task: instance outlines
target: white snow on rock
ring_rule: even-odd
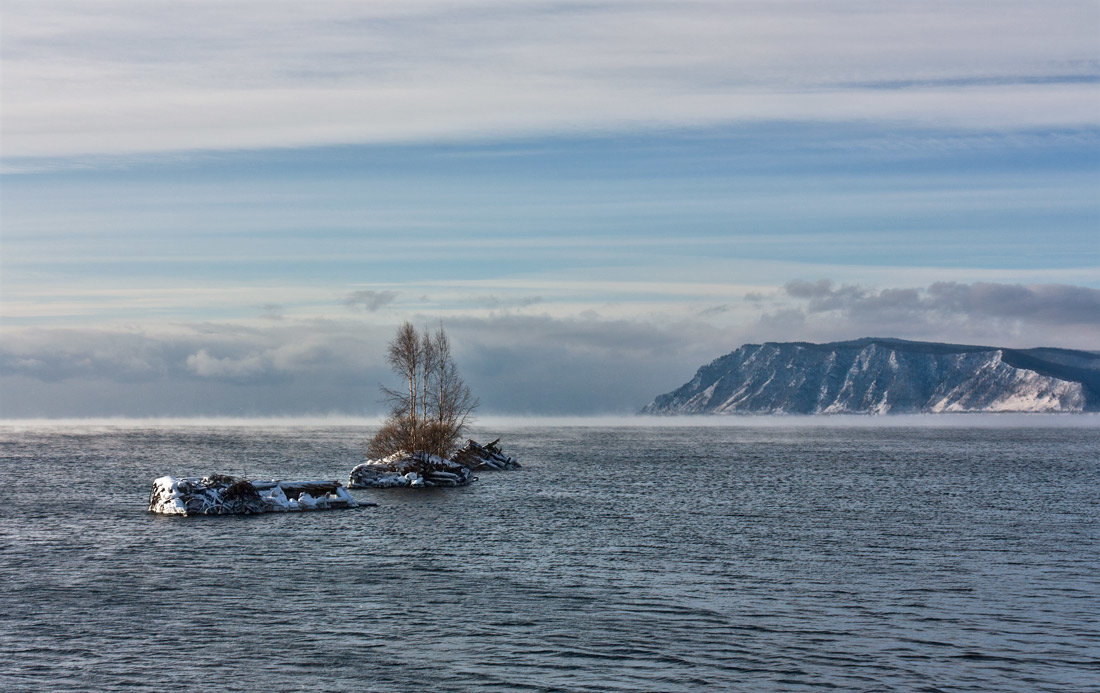
[[[183,477],[162,476],[154,481],[149,506],[149,512],[174,515],[201,515],[246,514],[346,508],[354,508],[360,505],[338,481],[251,480],[214,474],[206,477]]]
[[[451,460],[469,468],[474,471],[493,470],[509,470],[521,468],[519,462],[513,457],[503,454],[500,447],[499,438],[483,446],[471,439],[467,439],[465,446],[452,455]]]
[[[350,472],[348,488],[443,487],[465,486],[478,478],[472,475],[474,471],[519,469],[520,465],[514,458],[503,454],[496,439],[487,445],[481,445],[471,439],[449,459],[422,452],[411,453],[399,452],[384,458],[367,461],[357,466]]]
[[[348,488],[436,487],[465,485],[475,480],[470,468],[448,459],[422,452],[412,453],[399,452],[384,458],[371,460],[354,467],[349,477]]]

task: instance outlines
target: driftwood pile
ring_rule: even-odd
[[[370,460],[355,467],[350,474],[348,488],[439,487],[464,486],[478,479],[473,475],[473,471],[513,469],[519,468],[519,463],[500,452],[499,439],[484,447],[472,440],[468,440],[465,446],[448,459],[422,452],[412,453],[400,452],[382,459]]]
[[[495,470],[508,470],[520,468],[520,464],[512,457],[504,455],[500,450],[499,438],[483,446],[471,439],[467,440],[465,446],[452,455],[451,460],[469,468],[474,471]]]
[[[154,481],[148,511],[161,514],[194,515],[248,514],[344,508],[355,508],[359,505],[338,481],[311,481],[251,480],[218,474],[212,474],[206,477],[175,478],[170,476],[160,477]]]

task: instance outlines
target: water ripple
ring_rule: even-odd
[[[1095,430],[739,428],[534,428],[503,432],[507,450],[525,462],[523,471],[486,475],[470,487],[442,492],[359,491],[379,506],[359,511],[235,518],[161,518],[143,511],[151,479],[164,473],[341,478],[359,459],[367,432],[347,428],[0,430],[0,581],[0,685],[6,690],[145,690],[167,686],[229,690],[538,691],[809,689],[967,691],[1089,690],[1100,680],[1100,502],[1100,433]]]

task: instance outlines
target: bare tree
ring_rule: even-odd
[[[479,404],[460,375],[450,350],[450,343],[444,330],[441,325],[435,335],[434,344],[435,348],[432,379],[434,384],[433,393],[433,408],[435,412],[435,422],[440,427],[445,438],[453,444],[457,442],[468,422],[470,416]]]
[[[383,387],[383,392],[394,407],[394,414],[401,413],[411,418],[416,418],[419,394],[419,386],[424,368],[422,344],[416,330],[409,322],[405,322],[398,330],[396,335],[388,346],[387,361],[391,368],[407,382],[407,395],[402,392]]]
[[[422,368],[420,398],[420,420],[427,422],[429,418],[429,399],[432,392],[432,376],[437,370],[438,351],[431,335],[425,329],[420,337]]]
[[[425,330],[419,334],[407,321],[399,329],[389,346],[387,361],[396,373],[406,381],[406,390],[382,389],[391,404],[391,414],[368,446],[368,455],[377,458],[397,452],[427,452],[445,457],[454,450],[479,403],[459,374],[446,334],[442,326],[433,334]]]

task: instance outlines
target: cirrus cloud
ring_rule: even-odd
[[[680,127],[744,121],[905,121],[980,129],[1046,127],[1095,123],[1096,3],[960,2],[870,4],[863,2],[722,2],[715,0],[681,3],[562,1],[521,4],[493,0],[348,3],[322,0],[307,5],[247,2],[36,2],[6,1],[3,43],[6,156],[38,157],[474,138],[616,128]]]

